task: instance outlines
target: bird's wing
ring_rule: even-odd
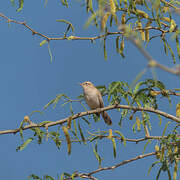
[[[99,101],[100,105],[99,103],[101,109],[102,108],[104,107],[103,99],[101,94],[99,90],[98,92],[98,97]]]

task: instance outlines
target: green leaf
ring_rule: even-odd
[[[37,110],[35,110],[31,112],[29,116],[31,116],[35,113],[40,113],[42,115],[44,112]]]
[[[42,42],[41,40],[40,46],[42,46],[48,42],[47,40],[43,40]]]
[[[9,0],[11,1],[11,5],[14,6],[15,6],[15,0]]]
[[[64,94],[60,94],[56,95],[56,98],[52,99],[49,103],[44,106],[43,109],[47,109],[51,104],[54,104],[53,108],[55,108],[57,104],[62,97],[66,97],[66,98],[68,97]]]
[[[92,146],[94,154],[98,162],[100,168],[102,161],[102,160],[100,156],[97,151],[97,140],[94,148],[92,144]]]
[[[22,141],[24,141],[23,132],[22,128],[19,129],[20,136]]]
[[[178,170],[179,168],[178,168],[178,160],[175,160],[175,165],[174,165],[173,180],[176,180],[177,179],[177,173],[178,173]],[[168,173],[168,176],[170,173]],[[169,171],[168,171],[169,172]]]
[[[139,118],[137,116],[136,119],[137,131],[140,131],[141,129],[141,122]]]
[[[179,59],[180,57],[180,46],[178,36],[176,36],[176,46]]]
[[[46,175],[44,177],[45,180],[54,180],[54,178],[50,177],[52,176]]]
[[[53,122],[54,121],[44,121],[38,124],[41,126],[42,125],[46,125],[45,124]]]
[[[153,163],[152,164],[149,169],[148,172],[148,176],[151,170],[156,164],[160,163],[160,161],[156,161]]]
[[[149,143],[150,145],[151,141],[149,138],[144,146],[143,153],[144,154],[146,149]]]
[[[124,42],[124,38],[122,38],[120,45],[120,47],[119,52],[123,59],[124,58],[126,57],[124,55],[123,52],[125,44]]]
[[[116,39],[116,52],[119,53],[119,42],[120,36],[117,36]]]
[[[161,115],[157,114],[159,115],[157,115],[160,121],[159,120],[159,124],[160,126],[162,122],[162,118]]]
[[[146,72],[147,70],[147,68],[144,69],[137,74],[132,83],[131,86],[132,87],[137,83]],[[139,84],[140,86],[139,82],[135,87],[134,89],[134,93],[136,93],[139,88]],[[141,82],[140,81],[140,83],[141,83]]]
[[[88,0],[86,6],[86,11],[89,12],[89,9],[92,13],[93,11],[92,0]]]
[[[119,82],[114,82],[112,86],[111,87],[109,94],[111,94],[115,92],[116,91],[118,91],[116,90],[120,88],[118,87],[122,84]]]
[[[31,128],[30,131],[31,129],[34,133],[34,136],[37,136],[38,140],[38,144],[41,144],[42,142],[43,137],[44,139],[45,132],[40,129],[41,128],[35,127],[37,128]]]
[[[15,11],[20,12],[23,8],[24,0],[19,0],[19,8]]]
[[[173,61],[174,65],[176,63],[175,56],[173,51],[168,42],[166,41],[167,46],[171,54]]]
[[[162,136],[164,136],[168,126],[171,122],[169,120],[166,124],[162,134]]]
[[[84,144],[86,144],[86,140],[85,139],[81,128],[80,125],[79,120],[78,123],[78,127],[80,134],[82,140]]]
[[[64,180],[64,173],[62,173],[60,179],[63,180]]]
[[[89,126],[90,124],[90,123],[85,117],[81,117],[81,119],[85,121]]]
[[[30,143],[31,143],[34,138],[30,138],[26,140],[23,144],[16,148],[16,151],[21,151]]]
[[[67,0],[61,0],[62,5],[66,6],[68,9],[68,4]]]
[[[165,39],[164,38],[162,39],[163,41],[165,54],[168,55],[168,51]]]
[[[64,126],[63,125],[62,129],[66,138],[67,143],[67,147],[68,155],[72,154],[71,153],[71,141],[70,136],[68,130],[68,128]]]
[[[69,106],[71,114],[72,115],[74,115],[73,106],[72,108],[72,103],[70,103]]]
[[[116,157],[116,142],[114,138],[110,139],[112,140],[113,146],[113,153],[115,159]]]
[[[32,174],[28,176],[28,179],[32,179],[33,177],[33,180],[41,180],[43,179],[38,176],[34,174]]]
[[[97,18],[95,17],[99,15],[99,11],[95,11],[97,12],[91,13],[93,14],[89,17],[84,26],[85,28],[89,27],[89,26],[92,22],[92,21],[96,19]]]
[[[24,124],[26,123],[24,119],[20,124],[19,130],[20,136],[22,141],[24,141],[23,133],[23,129],[22,129]]]
[[[54,103],[55,99],[52,100],[47,104],[43,107],[44,110],[48,108],[50,105]]]
[[[119,131],[115,130],[114,132],[118,134],[119,136],[120,134],[120,138],[121,137],[125,147],[126,145],[126,139],[123,134]]]
[[[77,171],[76,171],[71,175],[71,179],[74,180],[77,174]]]
[[[107,60],[107,56],[106,45],[106,38],[104,38],[103,45],[104,55],[104,59]]]
[[[76,120],[73,120],[73,124],[76,136],[77,136],[77,129]]]
[[[57,148],[60,149],[62,140],[60,140],[59,135],[60,137],[59,131],[59,127],[57,131],[51,131],[49,134],[50,138],[53,140],[56,145]]]
[[[136,94],[140,88],[140,86],[141,86],[146,82],[143,81],[139,81],[141,82],[137,83],[135,87],[134,86],[134,90],[133,93]]]
[[[55,20],[58,22],[62,22],[68,24],[66,25],[70,25],[68,26],[72,29],[73,33],[75,29],[71,22],[68,21],[63,19]],[[67,30],[68,32],[68,29]],[[66,33],[67,33],[67,32],[66,31]]]
[[[71,177],[71,174],[64,172],[64,176],[69,177]]]
[[[157,180],[159,179],[160,174],[162,170],[162,168],[160,168],[157,174],[156,179]]]
[[[49,43],[48,41],[48,50],[50,58],[50,62],[52,62],[53,56],[52,58],[52,54]]]

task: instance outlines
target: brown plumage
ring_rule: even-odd
[[[104,106],[103,100],[102,96],[100,92],[91,82],[87,81],[85,82],[80,84],[83,88],[84,93],[84,97],[87,104],[90,108],[91,109],[103,108]],[[112,125],[112,123],[111,119],[107,113],[107,112],[104,111],[99,114],[98,112],[97,115],[98,115],[102,114],[101,115],[103,118],[106,124],[111,125]]]

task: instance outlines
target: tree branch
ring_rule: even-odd
[[[177,117],[157,109],[151,108],[138,107],[134,106],[124,105],[116,104],[118,105],[112,105],[102,108],[101,108],[94,110],[87,111],[85,112],[81,112],[63,119],[51,122],[44,124],[34,124],[34,123],[21,128],[14,129],[8,130],[0,131],[0,135],[5,134],[9,134],[14,133],[14,134],[18,132],[22,129],[22,130],[26,130],[32,128],[39,127],[43,127],[47,129],[52,126],[58,125],[59,124],[63,124],[69,120],[71,120],[75,119],[88,115],[98,113],[105,111],[107,111],[113,109],[119,109],[117,108],[123,109],[127,109],[132,110],[136,112],[137,111],[144,111],[153,113],[158,114],[169,119],[178,123],[180,123],[180,118],[177,118]]]
[[[174,74],[178,76],[180,76],[180,69],[177,65],[175,68],[170,68],[159,63],[154,59],[153,58],[142,46],[139,42],[136,41],[133,37],[129,37],[129,39],[138,49],[142,54],[148,61],[148,63],[149,61],[148,66],[154,68],[152,67],[157,67],[163,70],[172,74]]]
[[[93,174],[103,171],[110,170],[114,170],[114,169],[126,164],[137,160],[142,159],[146,157],[151,156],[156,154],[156,152],[152,152],[147,154],[137,156],[131,159],[122,161],[122,162],[113,166],[100,168],[96,170],[86,174],[84,175],[91,176]]]
[[[68,36],[70,37],[65,36],[61,37],[50,37],[41,33],[36,31],[24,22],[17,21],[9,18],[3,14],[1,13],[0,12],[0,17],[1,17],[7,20],[7,22],[11,22],[22,25],[31,31],[33,35],[38,35],[46,39],[48,42],[52,40],[88,40],[93,41],[97,39],[100,39],[107,36],[124,34],[124,32],[123,31],[113,32],[107,32],[104,34],[98,36],[88,37]],[[149,66],[152,67],[157,67],[162,69],[163,70],[176,75],[180,76],[180,68],[178,67],[174,69],[175,68],[169,68],[161,64],[160,64],[152,58],[144,48],[132,38],[130,37],[129,39],[133,42],[139,50],[149,62]],[[167,30],[161,29],[163,28],[148,26],[150,27],[140,28],[136,27],[132,30],[134,31],[138,31],[153,30],[161,31],[162,35],[163,34],[169,33],[169,30]],[[168,5],[170,6],[173,5],[169,3]],[[169,2],[164,1],[164,3],[168,3]]]
[[[83,37],[73,36],[65,37],[67,36],[59,37],[48,37],[48,36],[36,31],[28,25],[27,24],[26,22],[22,22],[11,19],[6,16],[2,13],[0,13],[0,17],[1,17],[7,20],[8,23],[13,22],[13,23],[22,25],[27,29],[31,31],[34,36],[35,34],[40,36],[46,39],[48,42],[52,40],[89,40],[94,41],[92,40],[100,39],[107,36],[114,35],[124,34],[124,32],[107,32],[104,34],[98,36],[90,37]],[[148,26],[150,27],[140,28],[135,27],[134,30],[135,31],[144,30],[142,31],[149,30],[155,30],[160,31],[164,34],[170,32],[167,30],[165,30],[158,27],[156,27]]]
[[[162,2],[170,7],[175,8],[173,9],[177,9],[179,8],[175,6],[169,2],[165,1],[166,0],[161,0],[161,2]]]
[[[146,136],[142,138],[136,139],[125,138],[124,136],[124,138],[117,136],[113,136],[111,137],[119,140],[123,142],[124,141],[135,142],[136,144],[140,142],[148,140],[148,139],[153,140],[159,140],[164,138],[165,139],[169,137],[167,136]],[[88,132],[91,136],[98,137],[101,139],[104,138],[108,138],[108,135],[94,134],[95,133]],[[177,134],[178,137],[180,134]]]
[[[112,166],[99,168],[95,170],[88,173],[79,173],[75,174],[74,178],[75,177],[78,177],[90,179],[94,180],[98,180],[98,179],[93,177],[92,175],[98,173],[102,171],[113,170],[119,167],[134,161],[148,157],[154,155],[156,155],[156,152],[150,152],[152,153],[143,154],[145,155],[140,155],[130,159],[126,160],[123,161],[118,164]],[[68,178],[64,178],[64,180],[68,180],[73,178],[69,177]]]
[[[102,171],[109,170],[114,170],[114,169],[126,164],[137,160],[142,159],[146,157],[151,156],[156,154],[156,152],[153,152],[149,153],[142,155],[137,156],[128,160],[125,160],[121,162],[120,163],[113,166],[100,168],[96,170],[89,173],[87,173],[87,175],[91,175]]]

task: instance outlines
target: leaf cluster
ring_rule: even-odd
[[[167,172],[169,179],[171,179],[171,170],[173,167],[173,180],[176,180],[177,175],[178,171],[178,165],[180,157],[180,137],[177,136],[178,130],[177,132],[177,127],[173,130],[172,134],[168,134],[168,136],[163,138],[162,139],[159,143],[159,146],[157,143],[155,146],[156,155],[157,161],[154,162],[149,169],[148,173],[151,171],[152,167],[156,166],[154,165],[159,165],[160,167],[158,171],[156,179],[159,179],[161,173],[163,172]],[[168,126],[166,126],[163,132],[163,137],[165,133],[167,127]]]

